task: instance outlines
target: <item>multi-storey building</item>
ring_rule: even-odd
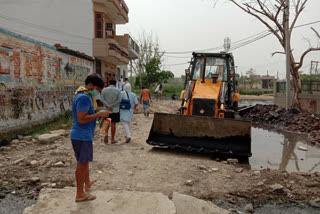
[[[116,78],[118,79],[122,79],[129,76],[129,74],[132,78],[132,60],[134,60],[138,58],[140,52],[139,47],[135,41],[127,34],[123,35],[128,39],[125,40],[123,44],[124,45],[128,46],[129,54],[129,65],[118,65],[117,67],[117,71]]]
[[[138,57],[139,51],[136,44],[128,34],[120,36],[116,35],[117,24],[126,24],[129,20],[128,16],[129,10],[126,4],[123,0],[93,0],[94,17],[95,27],[94,25],[95,35],[93,42],[93,55],[96,59],[96,73],[101,74],[106,82],[112,78],[116,79],[128,77],[127,69],[123,69],[129,64],[129,61]]]

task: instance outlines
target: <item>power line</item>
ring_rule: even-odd
[[[76,37],[81,38],[79,39],[91,40],[91,38],[84,37],[79,35],[73,34],[59,30],[50,28],[40,25],[35,24],[11,17],[1,14],[0,13],[0,18],[10,21],[16,22],[22,24],[35,28],[42,30],[48,31],[49,32],[63,34],[73,38]]]
[[[164,54],[165,57],[172,58],[182,58],[186,59],[187,58],[192,58],[189,56],[184,56],[186,57],[182,56],[176,56],[166,55]]]
[[[93,43],[88,43],[74,42],[63,40],[55,39],[47,37],[36,35],[32,34],[19,31],[18,31],[4,27],[0,27],[2,28],[9,31],[16,32],[22,34],[36,37],[45,39],[55,41],[61,42],[65,42],[75,44],[82,44],[89,45]]]
[[[316,21],[304,24],[299,25],[294,27],[294,28],[298,28],[310,25],[318,23],[320,23],[320,20],[319,20],[317,21]]]
[[[245,42],[241,44],[237,45],[236,46],[231,48],[230,51],[232,51],[245,46],[257,41],[262,39],[272,34],[271,32],[266,34],[253,39]]]
[[[187,54],[194,52],[198,52],[209,51],[223,49],[223,45],[221,45],[214,47],[205,49],[197,50],[188,51],[174,52],[165,52],[165,54],[185,54],[189,53]],[[231,42],[231,46],[243,41],[247,40],[251,38],[261,36],[261,34],[270,33],[269,30],[266,30],[258,33],[245,38],[232,43]]]
[[[171,64],[165,65],[165,64],[161,66],[175,66],[188,64],[188,62],[186,62],[185,63]]]
[[[266,37],[272,34],[273,33],[269,31],[271,30],[266,30],[264,31],[263,31],[245,38],[232,43],[231,42],[231,47],[232,47],[230,51],[235,50],[239,48],[247,45],[254,42]],[[223,49],[223,45],[222,45],[215,47],[206,49],[189,51],[171,52],[165,52],[165,54],[189,54],[193,52],[196,52],[209,51]],[[294,27],[294,28],[298,28],[314,24],[319,23],[320,23],[320,19],[316,21],[299,25]],[[235,47],[232,46],[235,45]],[[247,40],[249,41],[246,41]]]
[[[223,45],[220,45],[218,46],[205,49],[194,50],[184,51],[164,51],[165,55],[171,58],[170,54],[189,54],[193,52],[203,52],[216,50],[223,49]],[[269,30],[265,30],[263,31],[258,33],[245,38],[232,43],[230,44],[233,45],[243,41],[247,40],[254,37],[261,36],[261,34],[270,33]],[[153,53],[155,51],[144,49],[142,49],[146,51],[147,52],[151,52]],[[191,58],[189,57],[180,57],[183,58]],[[179,57],[171,57],[173,58],[181,58]]]
[[[91,38],[85,37],[79,35],[73,34],[55,29],[50,28],[40,25],[35,24],[18,19],[1,14],[0,13],[0,18],[15,22],[33,27],[42,30],[55,33],[63,34],[73,38],[78,38],[87,40],[91,40]],[[248,37],[237,41],[232,43],[231,45],[235,45],[235,47],[232,47],[230,51],[235,50],[242,47],[264,38],[269,35],[273,33],[268,30],[266,30]],[[193,52],[204,52],[209,51],[218,50],[223,48],[223,44],[215,47],[204,49],[188,51],[170,51],[164,53],[168,57],[172,57],[167,55],[170,54],[189,54]],[[77,44],[92,44],[90,43],[81,43],[66,41],[53,39],[51,38],[39,36],[31,34],[28,35],[30,35],[55,41],[67,42]],[[300,25],[293,27],[296,28],[302,27],[318,23],[320,22],[320,20]],[[172,58],[190,58],[188,57],[177,57],[173,56]],[[151,51],[143,49],[146,51],[150,52],[154,52],[155,51]],[[27,34],[29,33],[25,33],[23,34]]]
[[[246,42],[236,45],[240,47],[241,45],[248,44],[246,43],[250,41],[254,42],[254,41],[250,40],[249,41],[245,41],[245,40],[255,37],[259,36],[258,38],[263,38],[271,34],[269,31],[270,30],[266,30],[248,37],[244,39],[242,39],[232,43],[232,45],[234,45],[242,41],[244,41]],[[209,51],[223,49],[223,45],[222,45],[220,46],[219,46],[212,48],[205,49],[192,51],[186,53],[195,52]],[[164,56],[175,58],[191,58],[189,57],[182,57],[166,55]],[[165,52],[165,54],[170,53],[172,52]],[[234,50],[232,47],[231,50]],[[253,39],[256,41],[255,38]],[[177,51],[176,53],[178,53]]]
[[[262,35],[249,41],[245,42],[244,43],[230,49],[230,51],[232,51],[247,45],[259,40],[266,37],[267,36],[273,34],[270,32],[266,33],[268,34]],[[319,23],[320,23],[320,20],[316,21],[300,25],[294,27],[294,28],[298,28],[314,24]]]

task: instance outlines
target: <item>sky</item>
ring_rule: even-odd
[[[136,41],[143,32],[151,32],[157,36],[162,50],[167,52],[163,69],[170,70],[179,78],[188,66],[192,51],[213,48],[223,45],[224,39],[228,36],[231,40],[231,49],[233,43],[264,31],[266,27],[253,17],[245,13],[227,0],[219,0],[217,4],[210,0],[126,0],[129,10],[129,24],[117,25],[117,34],[129,33]],[[73,49],[82,51],[92,56],[92,40],[94,33],[92,1],[88,0],[0,0],[0,26],[26,36],[51,44],[60,43]],[[285,78],[285,56],[280,54],[272,56],[272,52],[283,51],[275,36],[271,35],[250,44],[232,51],[239,74],[244,74],[251,68],[255,69],[256,73],[262,75],[268,74]],[[320,43],[310,28],[312,26],[320,32],[320,22],[309,26],[294,29],[291,46],[295,56],[300,56],[303,51],[309,48],[309,41],[314,47]],[[320,20],[318,9],[320,5],[320,0],[309,0],[304,11],[298,20],[297,25],[304,24]],[[308,55],[305,59],[305,63],[302,70],[307,74],[310,70],[310,60],[320,61],[320,51]],[[21,20],[52,29],[58,30],[62,32],[34,28],[20,22]],[[185,54],[170,54],[170,52],[186,52],[190,52]],[[214,50],[219,53],[222,49]]]

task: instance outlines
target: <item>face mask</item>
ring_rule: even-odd
[[[97,89],[93,89],[95,90],[89,90],[89,94],[92,96],[96,96],[98,93]]]

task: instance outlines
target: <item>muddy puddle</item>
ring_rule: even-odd
[[[281,170],[291,172],[297,172],[301,171],[306,172],[320,172],[320,147],[309,144],[306,136],[301,136],[293,134],[286,134],[278,133],[260,128],[252,128],[252,156],[249,160],[250,165],[252,170],[258,170],[268,168]]]

